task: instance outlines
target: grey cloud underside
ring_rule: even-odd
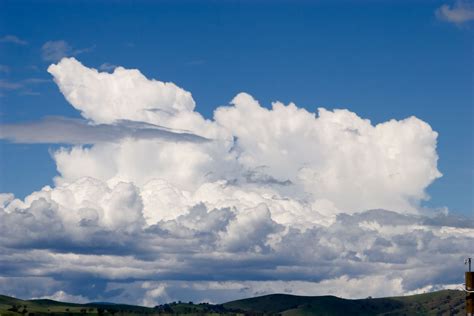
[[[0,262],[5,278],[28,274],[32,271],[38,276],[50,278],[57,281],[75,283],[78,278],[92,278],[107,281],[119,280],[192,281],[258,280],[309,281],[317,282],[347,275],[353,278],[389,273],[391,278],[403,277],[403,285],[408,291],[430,284],[460,283],[459,262],[474,243],[472,234],[462,235],[462,228],[474,226],[472,219],[454,220],[449,216],[438,216],[436,220],[427,217],[404,215],[382,210],[373,210],[351,215],[342,215],[330,226],[315,226],[304,231],[291,228],[285,232],[283,226],[264,216],[254,223],[253,234],[240,234],[236,239],[228,238],[237,215],[229,208],[208,210],[202,205],[194,206],[188,214],[179,217],[175,220],[161,221],[155,225],[131,231],[124,229],[106,229],[94,223],[77,223],[77,227],[67,229],[57,214],[54,206],[44,203],[23,211],[6,212],[0,210]],[[382,226],[395,232],[387,234],[375,229],[365,227],[365,223]],[[461,229],[459,234],[450,236],[441,234],[442,229]],[[275,243],[269,242],[275,234],[281,238]]]
[[[288,186],[293,184],[291,180],[287,179],[285,180],[281,180],[277,179],[274,177],[265,173],[265,166],[261,166],[254,169],[255,170],[250,170],[244,174],[245,180],[249,183],[266,184],[270,184],[284,186]]]
[[[198,143],[210,141],[208,139],[194,134],[181,131],[176,131],[162,127],[147,123],[122,120],[118,121],[114,124],[104,124],[92,125],[88,121],[81,119],[75,119],[60,117],[48,117],[36,122],[29,122],[13,124],[3,124],[0,128],[0,139],[4,139],[16,143],[29,143],[72,144],[92,144],[104,142],[114,142],[124,138],[143,139],[152,139],[163,140],[173,142],[189,142]]]

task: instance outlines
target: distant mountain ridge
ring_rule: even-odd
[[[362,315],[366,316],[375,315],[393,316],[398,315],[465,315],[464,301],[465,297],[464,292],[455,290],[444,290],[435,292],[408,296],[381,298],[371,298],[351,300],[332,296],[300,296],[284,294],[274,294],[238,300],[216,305],[204,303],[199,304],[176,302],[160,305],[153,308],[133,305],[100,302],[81,304],[62,302],[46,299],[23,300],[7,296],[0,295],[0,316],[28,315],[32,316],[43,315],[128,315],[280,315]]]

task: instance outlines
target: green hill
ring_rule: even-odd
[[[9,316],[28,315],[32,316],[43,315],[111,315],[150,315],[155,313],[155,309],[140,306],[120,304],[106,304],[98,303],[78,304],[54,301],[55,300],[44,299],[22,300],[7,296],[0,295],[0,316]]]
[[[353,300],[344,299],[332,296],[321,296],[311,297],[276,294],[234,301],[223,305],[227,308],[238,309],[249,312],[257,312],[267,314],[298,315],[408,315],[465,315],[464,303],[465,295],[462,291],[448,290],[442,291],[408,296],[385,298],[372,298]]]
[[[0,316],[9,316],[28,315],[32,316],[47,315],[129,315],[362,315],[366,316],[375,315],[465,315],[464,302],[465,295],[462,291],[448,290],[409,296],[382,298],[372,298],[352,300],[344,299],[332,296],[318,296],[312,297],[281,294],[276,294],[233,301],[221,305],[184,303],[171,303],[157,306],[153,308],[132,305],[100,303],[77,304],[60,302],[46,299],[28,300],[22,300],[7,296],[0,295]]]

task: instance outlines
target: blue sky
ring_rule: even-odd
[[[0,201],[0,293],[25,298],[48,298],[72,302],[108,301],[151,306],[175,300],[223,302],[235,299],[278,292],[305,295],[334,295],[353,298],[411,294],[461,286],[462,263],[474,244],[473,197],[473,40],[474,2],[465,0],[409,1],[181,1],[0,1],[0,193]],[[432,198],[424,202],[425,190]]]
[[[217,106],[225,104],[237,93],[243,91],[250,93],[266,107],[273,101],[292,102],[313,111],[317,107],[346,108],[375,123],[415,116],[429,123],[438,134],[439,169],[444,175],[430,186],[428,191],[432,198],[426,205],[430,207],[447,207],[454,212],[469,215],[473,210],[473,92],[472,27],[443,21],[436,18],[435,11],[444,1],[325,1],[301,2],[294,6],[282,0],[271,5],[263,1],[187,2],[179,4],[163,1],[116,2],[54,1],[2,1],[1,34],[15,36],[28,43],[24,45],[7,42],[1,42],[0,57],[7,70],[0,74],[3,81],[21,84],[23,88],[3,89],[1,101],[1,121],[16,122],[51,116],[79,117],[78,112],[68,105],[45,70],[51,62],[42,59],[41,46],[48,41],[65,40],[70,46],[70,53],[89,66],[98,67],[104,63],[139,69],[148,77],[171,81],[192,92],[199,112],[209,118]],[[38,145],[12,144],[1,141],[2,176],[0,192],[12,192],[21,197],[48,184],[56,173],[54,164],[49,154],[54,145]],[[39,78],[48,82],[24,83],[30,78]]]

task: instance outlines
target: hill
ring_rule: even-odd
[[[317,296],[313,297],[282,294],[275,294],[233,301],[220,305],[215,305],[204,303],[199,304],[175,302],[167,304],[159,305],[154,308],[122,304],[98,303],[79,304],[60,302],[46,299],[28,300],[22,300],[7,296],[0,295],[0,316],[37,315],[121,315],[249,315],[360,315],[383,315],[387,316],[404,315],[464,315],[464,292],[452,290],[444,290],[436,292],[407,296],[383,298],[371,298],[352,300],[339,298],[334,296]]]
[[[385,315],[465,315],[464,303],[465,295],[463,292],[454,290],[444,290],[442,291],[408,296],[385,298],[372,298],[353,300],[344,299],[333,296],[321,296],[311,297],[276,294],[234,301],[224,304],[224,307],[231,309],[237,309],[249,312],[269,314],[296,315],[348,315]]]

